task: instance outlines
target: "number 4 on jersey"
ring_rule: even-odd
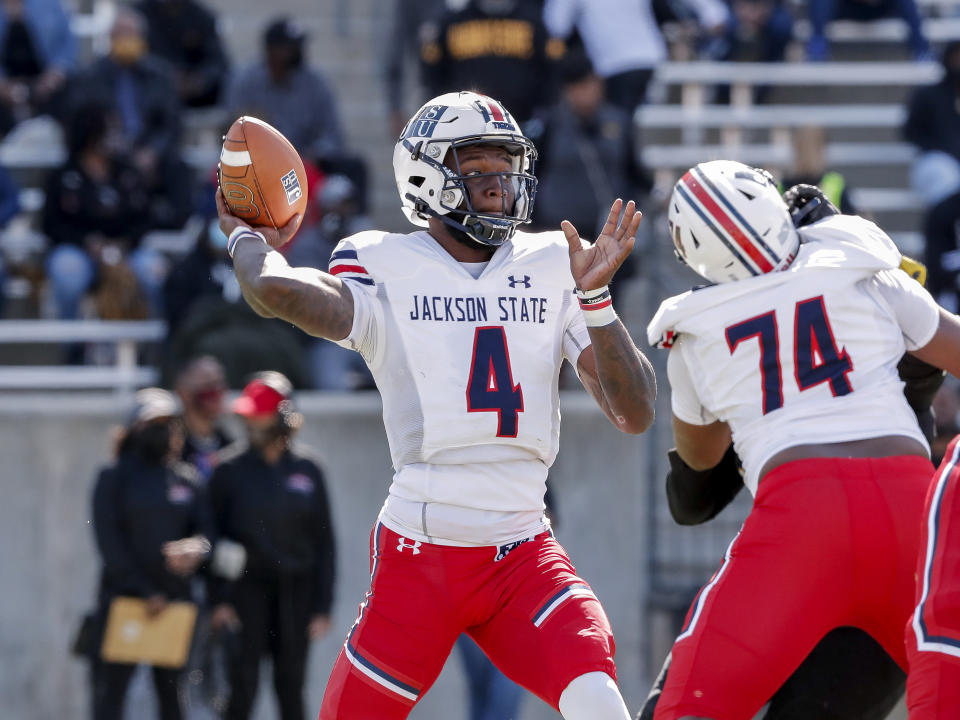
[[[514,385],[505,333],[503,327],[476,327],[472,361],[466,396],[468,412],[496,412],[498,416],[497,437],[517,437],[518,414],[523,411],[523,397],[520,385]]]
[[[854,367],[847,351],[838,349],[829,321],[822,296],[797,302],[795,309],[794,338],[794,357],[795,377],[799,390],[803,391],[827,381],[833,396],[845,395],[853,391],[847,375]],[[776,313],[772,311],[728,327],[725,334],[730,353],[734,352],[742,341],[756,337],[760,345],[760,366],[763,396],[763,413],[766,414],[783,406],[782,379]]]

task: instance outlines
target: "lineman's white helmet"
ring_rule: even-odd
[[[769,173],[734,161],[718,160],[699,164],[683,175],[674,186],[668,213],[669,230],[678,257],[709,282],[720,283],[747,278],[783,269],[791,263],[799,246],[799,237],[778,188]]]

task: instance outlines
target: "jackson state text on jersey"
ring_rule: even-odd
[[[464,474],[479,473],[473,481],[436,483],[407,499],[471,506],[494,510],[529,510],[541,506],[544,477],[558,450],[559,427],[558,376],[564,356],[574,362],[590,340],[573,292],[567,245],[562,233],[519,233],[497,250],[481,275],[475,279],[424,231],[401,235],[367,231],[343,240],[332,255],[331,272],[348,280],[358,308],[351,337],[341,343],[363,353],[383,397],[384,419],[395,470],[419,463],[462,466]],[[512,477],[491,478],[486,469],[492,463],[510,463]]]

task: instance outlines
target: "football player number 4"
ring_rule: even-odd
[[[506,337],[503,327],[476,327],[471,366],[467,387],[466,398],[468,412],[496,412],[498,419],[497,437],[517,437],[518,414],[523,411],[523,396],[520,384],[514,384]]]
[[[794,315],[794,359],[795,377],[799,390],[803,391],[826,382],[834,396],[846,395],[853,390],[847,375],[854,368],[846,349],[838,349],[827,315],[823,297],[819,296],[797,302]],[[764,415],[783,406],[783,382],[781,369],[777,317],[775,312],[771,311],[728,327],[725,336],[732,355],[741,343],[757,338],[760,348],[760,364]]]

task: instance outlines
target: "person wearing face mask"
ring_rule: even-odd
[[[166,261],[156,251],[140,246],[139,241],[149,227],[146,221],[151,199],[146,178],[115,146],[116,117],[106,105],[92,98],[77,107],[67,128],[68,156],[63,166],[50,173],[47,179],[43,217],[43,229],[52,246],[46,260],[47,276],[51,284],[58,317],[71,320],[80,316],[82,298],[98,279],[98,310],[101,316],[113,319],[137,319],[148,314],[147,303],[157,304]],[[129,276],[131,270],[136,280],[118,285],[110,281]]]
[[[258,685],[260,659],[267,651],[272,655],[274,684],[282,720],[305,720],[303,690],[309,642],[328,634],[334,585],[334,535],[323,474],[316,462],[291,447],[291,439],[304,420],[292,407],[292,387],[287,377],[273,371],[259,373],[246,386],[232,408],[244,421],[247,438],[245,446],[225,451],[211,478],[209,488],[217,539],[213,552],[211,598],[214,607],[211,622],[215,629],[234,634],[234,642],[227,643],[230,696],[224,716],[225,720],[244,720],[250,716]]]
[[[206,504],[195,474],[186,465],[177,462],[183,442],[174,395],[156,387],[136,392],[134,408],[118,439],[115,463],[100,472],[93,493],[93,529],[102,564],[97,619],[102,631],[113,599],[119,596],[144,598],[150,615],[160,614],[170,601],[192,600],[191,578],[209,551],[210,522]],[[123,717],[124,698],[136,665],[105,662],[94,656],[92,674],[93,720],[118,720]],[[153,667],[153,676],[161,720],[180,720],[184,712],[179,700],[180,670]]]
[[[180,400],[182,408],[181,418],[185,433],[181,459],[195,468],[204,482],[208,480],[218,461],[218,452],[231,443],[231,439],[224,431],[219,422],[223,414],[223,398],[227,387],[223,367],[214,356],[206,355],[191,359],[177,375],[175,390]]]
[[[181,123],[181,109],[171,72],[167,64],[150,54],[144,17],[128,6],[119,5],[110,31],[108,52],[94,61],[78,80],[73,89],[71,108],[93,97],[111,108],[119,119],[117,144],[148,180],[152,196],[148,217],[152,229],[182,227],[191,212],[191,181],[189,169],[180,157]]]

